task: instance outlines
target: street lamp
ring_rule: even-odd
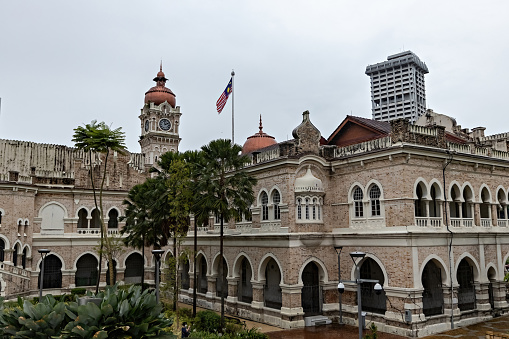
[[[156,276],[155,275],[156,294],[156,302],[159,303],[159,281],[160,257],[164,252],[165,251],[160,249],[158,250],[152,250],[152,254],[155,256],[156,260],[156,266],[155,270]]]
[[[342,311],[342,294],[344,291],[344,285],[341,281],[341,266],[340,257],[343,246],[333,246],[336,251],[338,259],[338,281],[339,301],[339,324],[343,326]]]
[[[351,252],[350,255],[355,265],[356,271],[355,275],[356,279],[355,281],[344,281],[357,284],[358,314],[359,339],[362,339],[363,330],[362,319],[361,290],[361,284],[366,282],[375,283],[374,289],[376,294],[380,295],[383,290],[381,285],[378,280],[366,279],[360,279],[360,268],[359,264],[362,259],[366,256],[366,253],[357,251],[355,252]],[[341,295],[344,291],[345,287],[342,281],[338,285],[338,290]]]
[[[41,255],[42,260],[41,267],[39,287],[40,287],[39,296],[39,301],[40,303],[42,299],[42,295],[44,276],[44,268],[45,258],[50,251],[49,249],[39,249],[38,251]]]

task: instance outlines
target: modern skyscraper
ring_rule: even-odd
[[[370,76],[371,83],[372,116],[373,120],[388,121],[398,118],[408,118],[412,124],[422,115],[425,113],[426,105],[424,75],[429,72],[425,63],[421,61],[417,55],[410,51],[404,52],[388,56],[387,61],[367,66],[365,74]]]

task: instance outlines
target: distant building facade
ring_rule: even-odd
[[[370,76],[371,88],[372,116],[373,120],[388,121],[401,118],[407,118],[413,123],[426,112],[426,101],[424,75],[429,72],[426,64],[419,59],[412,51],[407,51],[389,56],[386,61],[372,65],[367,66],[365,74]]]

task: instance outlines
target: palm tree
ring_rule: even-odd
[[[218,139],[211,142],[201,148],[203,154],[204,166],[201,167],[202,174],[198,183],[198,191],[201,195],[197,204],[207,211],[211,211],[219,215],[220,219],[220,271],[224,273],[223,237],[224,239],[224,220],[241,217],[244,214],[249,213],[249,209],[254,200],[253,186],[256,184],[256,179],[246,172],[244,168],[249,161],[248,156],[241,156],[242,147],[236,144],[232,144],[230,139]],[[221,324],[224,328],[224,294],[221,292]],[[221,275],[222,282],[221,284],[223,289],[227,286],[223,275]]]
[[[89,124],[85,124],[85,126],[80,126],[74,129],[73,141],[76,147],[89,153],[90,163],[90,175],[94,198],[95,208],[100,211],[101,236],[100,249],[100,255],[98,275],[96,287],[96,294],[98,291],[101,269],[103,246],[106,245],[106,253],[108,261],[110,267],[113,267],[113,250],[108,237],[104,237],[107,233],[106,226],[104,222],[103,199],[103,192],[109,155],[111,151],[115,151],[121,154],[126,154],[125,136],[120,127],[116,129],[112,129],[103,122],[98,123],[94,120]],[[92,161],[92,153],[104,154],[104,165],[99,192],[99,205],[97,201],[97,194],[95,185],[94,172]],[[110,282],[114,281],[113,276],[114,272],[110,269]],[[99,163],[99,171],[101,166]]]

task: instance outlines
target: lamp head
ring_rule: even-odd
[[[152,254],[157,255],[155,256],[159,256],[163,254],[164,252],[164,250],[158,249],[154,249],[156,250],[152,250]]]
[[[358,251],[354,251],[356,252],[350,252],[350,257],[351,255],[352,259],[361,259],[365,257],[366,253]]]
[[[340,294],[344,293],[345,287],[343,283],[341,282],[339,282],[337,287]]]
[[[380,295],[382,293],[383,289],[383,287],[378,283],[376,283],[374,287],[374,288],[376,295]]]
[[[48,249],[38,249],[38,251],[42,256],[42,254],[46,254],[50,253],[50,250]]]

